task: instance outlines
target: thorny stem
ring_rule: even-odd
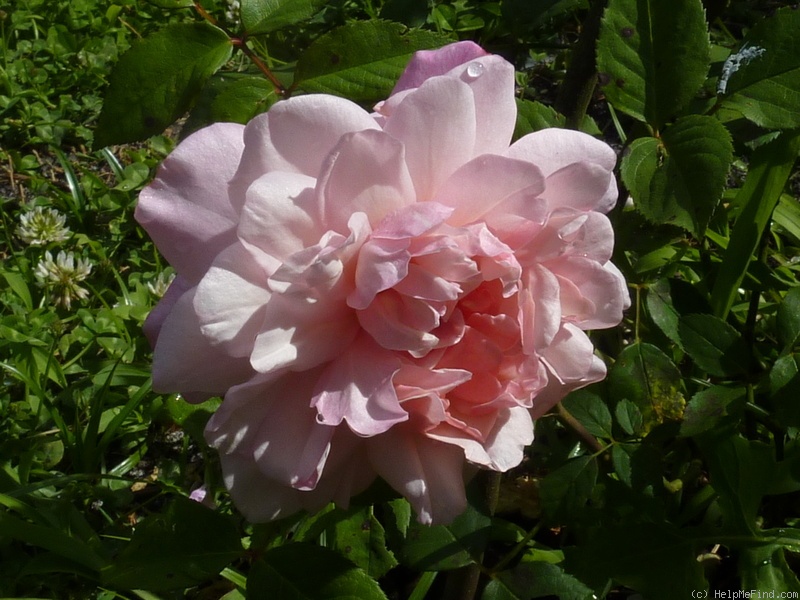
[[[227,28],[219,22],[201,6],[199,2],[195,1],[194,6],[197,11],[206,21],[222,30],[229,38],[233,46],[237,48],[251,60],[262,73],[273,85],[277,94],[282,97],[286,97],[287,91],[283,85],[275,76],[263,61],[251,50],[247,44],[247,38],[246,34],[240,37],[235,35]]]
[[[595,56],[597,39],[599,34],[601,18],[606,5],[606,0],[595,0],[591,5],[586,18],[583,24],[581,33],[572,53],[572,57],[563,82],[559,91],[555,106],[557,110],[566,116],[566,126],[571,129],[579,129],[594,92],[596,84],[596,63]]]

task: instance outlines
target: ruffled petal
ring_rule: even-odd
[[[239,237],[246,245],[256,248],[280,261],[284,260],[289,256],[317,242],[324,231],[318,220],[318,211],[314,189],[316,182],[314,178],[295,173],[272,172],[259,177],[248,189],[237,232]]]
[[[454,208],[454,213],[448,218],[448,224],[455,226],[462,226],[483,220],[494,212],[497,206],[509,197],[524,190],[526,195],[534,198],[545,190],[544,179],[537,167],[529,162],[512,159],[497,155],[481,155],[462,166],[449,177],[437,192],[436,201]]]
[[[329,230],[346,232],[348,220],[354,212],[364,212],[373,228],[388,214],[415,201],[414,187],[405,162],[405,149],[399,141],[380,131],[364,131],[344,135],[329,156],[322,170],[317,190],[321,219]]]
[[[400,362],[393,354],[382,349],[365,335],[341,350],[341,355],[328,366],[319,381],[312,402],[319,415],[319,422],[328,425],[338,425],[344,420],[355,433],[362,436],[372,436],[384,433],[394,425],[407,420],[408,416],[399,403],[392,379],[400,368]]]
[[[359,106],[345,99],[328,95],[311,94],[294,97],[277,103],[266,113],[256,117],[248,123],[244,132],[245,153],[230,186],[230,196],[234,206],[244,205],[246,191],[254,181],[267,172],[282,171],[305,174],[310,177],[317,177],[326,158],[345,133],[380,128],[372,117]]]
[[[198,287],[194,305],[201,324],[201,330],[211,343],[222,345],[231,356],[246,357],[251,354],[255,339],[261,329],[266,310],[265,306],[272,295],[266,287],[268,274],[243,245],[237,242],[219,254]]]
[[[520,138],[505,151],[506,156],[530,162],[536,165],[541,171],[545,177],[571,164],[584,162],[597,164],[609,172],[613,170],[617,160],[616,155],[612,148],[605,143],[587,134],[568,129],[550,128],[534,132]]]
[[[478,45],[470,41],[463,41],[447,45],[441,49],[419,51],[414,54],[394,88],[391,96],[408,89],[417,88],[429,78],[445,74],[458,66],[470,61],[487,55],[486,51]]]
[[[553,210],[564,207],[572,208],[584,211],[596,210],[602,213],[608,213],[614,206],[617,199],[617,188],[613,172],[598,163],[581,162],[568,165],[548,175],[546,182],[546,189],[542,195]]]
[[[244,127],[238,124],[218,123],[198,131],[186,138],[163,162],[154,181],[141,191],[135,213],[135,218],[149,234],[167,260],[183,276],[193,283],[197,283],[218,253],[234,241],[239,210],[230,203],[226,186],[236,171],[244,146],[242,139]]]
[[[475,156],[474,151],[476,136],[475,100],[469,85],[458,79],[445,77],[438,77],[428,80],[417,90],[406,98],[387,120],[384,130],[405,144],[407,165],[415,188],[418,201],[431,200],[442,183],[462,165]],[[449,118],[440,118],[444,112]]]
[[[377,437],[367,439],[368,456],[376,472],[392,487],[410,501],[420,523],[429,525],[449,524],[468,507],[464,485],[464,455],[462,449],[452,445],[439,442],[420,435],[408,434],[397,427]]]
[[[194,308],[195,288],[183,294],[175,304],[162,325],[154,351],[153,370],[153,389],[160,393],[178,392],[184,394],[199,393],[198,400],[215,395],[223,395],[231,386],[244,382],[254,374],[247,359],[233,357],[217,346],[213,346],[206,337],[202,335],[199,320]]]

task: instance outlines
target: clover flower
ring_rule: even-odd
[[[24,242],[32,246],[43,246],[52,242],[61,242],[69,238],[70,230],[66,225],[66,217],[54,209],[37,206],[20,216],[20,224],[17,228],[16,233]]]
[[[163,163],[153,183],[141,192],[136,215],[178,275],[144,326],[154,347],[153,388],[197,401],[219,393],[225,399],[206,427],[206,440],[219,451],[226,485],[239,509],[252,521],[272,520],[302,509],[317,510],[332,500],[343,506],[379,476],[409,500],[422,523],[448,523],[466,508],[465,480],[476,467],[503,472],[518,465],[533,437],[533,420],[549,410],[570,391],[603,379],[607,369],[584,331],[617,326],[630,302],[624,278],[611,262],[614,234],[606,214],[616,203],[615,152],[606,144],[580,132],[552,129],[532,133],[511,144],[516,117],[513,65],[467,41],[416,54],[392,93],[372,114],[346,99],[325,95],[299,96],[280,102],[245,126],[220,122],[187,137]]]
[[[175,277],[175,273],[173,272],[161,271],[153,281],[149,281],[146,285],[151,294],[156,297],[159,298],[163,297]]]
[[[48,250],[43,259],[39,261],[34,271],[34,275],[38,285],[49,290],[51,294],[51,298],[54,303],[69,309],[73,300],[82,300],[88,298],[88,291],[79,284],[89,276],[92,266],[88,259],[82,258],[76,260],[72,252],[60,251],[55,259]]]

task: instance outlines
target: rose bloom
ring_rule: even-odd
[[[154,345],[154,389],[181,393],[192,402],[223,394],[225,399],[207,425],[206,438],[220,453],[225,482],[237,506],[250,521],[263,521],[336,502],[344,506],[379,476],[411,502],[421,523],[448,523],[466,508],[464,480],[476,467],[504,472],[520,463],[533,437],[533,419],[551,409],[567,392],[602,379],[607,371],[584,330],[617,326],[630,302],[623,277],[610,262],[614,234],[605,214],[616,204],[615,153],[605,144],[585,134],[556,128],[537,132],[510,144],[516,118],[513,65],[468,41],[415,55],[390,97],[371,114],[350,101],[327,95],[306,95],[279,102],[247,125],[219,123],[190,135],[164,162],[154,182],[143,191],[135,215],[179,274],[145,325]]]

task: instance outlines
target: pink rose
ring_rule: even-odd
[[[328,95],[307,95],[280,102],[245,126],[219,123],[189,136],[164,162],[155,181],[142,192],[136,215],[179,275],[148,321],[147,332],[154,345],[154,388],[197,400],[224,393],[224,402],[207,425],[207,441],[219,450],[227,485],[237,505],[251,521],[269,520],[302,509],[316,510],[332,500],[344,505],[379,476],[411,501],[422,523],[447,523],[465,509],[464,476],[471,465],[503,472],[519,464],[533,437],[532,419],[546,412],[569,391],[603,379],[606,370],[584,330],[617,326],[629,301],[623,277],[610,262],[614,234],[605,213],[616,203],[615,154],[607,145],[579,132],[552,129],[530,134],[509,146],[515,123],[514,68],[503,59],[465,42],[415,55],[392,95],[371,114],[350,101]]]

